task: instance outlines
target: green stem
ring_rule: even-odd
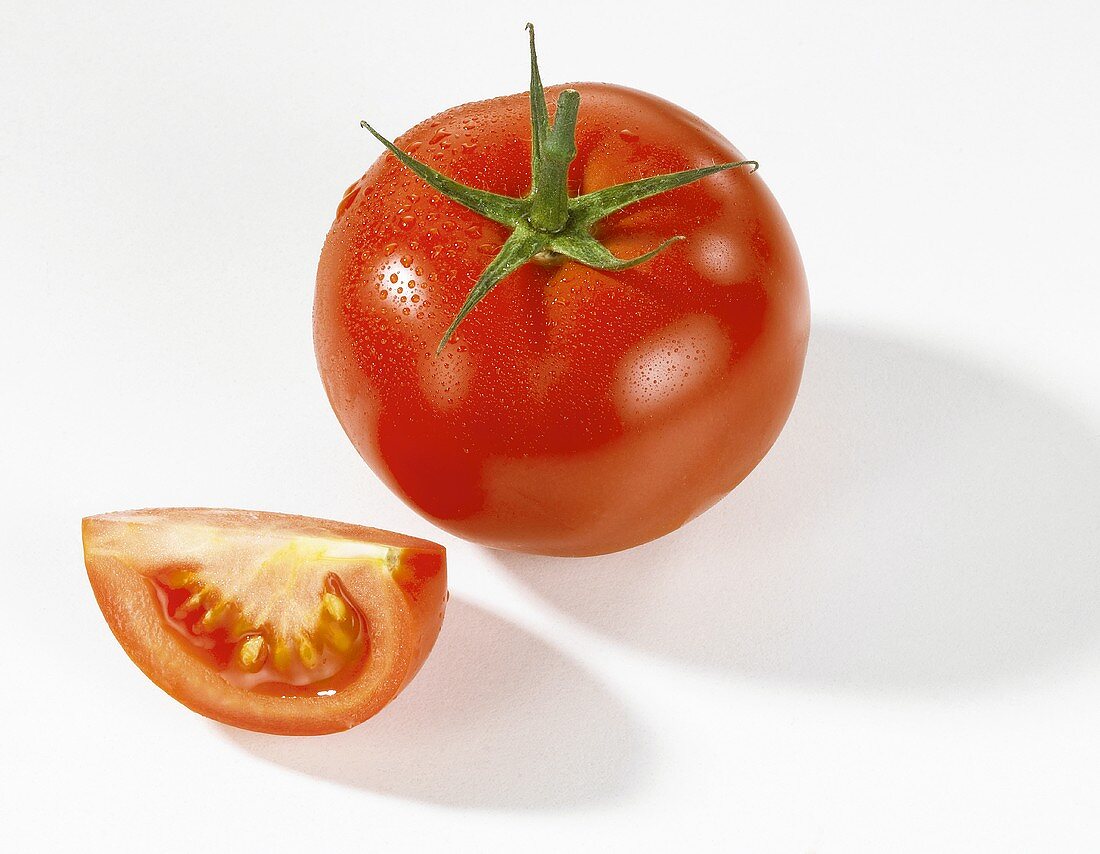
[[[576,90],[566,89],[559,95],[554,123],[542,146],[538,180],[532,191],[529,221],[536,230],[552,234],[560,232],[569,218],[568,173],[569,167],[576,155],[575,133],[580,97]]]
[[[545,247],[545,241],[527,225],[521,222],[506,241],[499,252],[485,269],[468,295],[464,303],[445,332],[437,348],[437,354],[441,351],[460,323],[481,299],[506,276],[526,262]]]
[[[533,24],[527,23],[526,28],[529,34],[530,74],[529,95],[532,131],[531,149],[532,159],[532,192],[539,184],[539,172],[542,160],[542,146],[549,129],[549,122],[547,105],[538,65],[535,41],[535,32]]]

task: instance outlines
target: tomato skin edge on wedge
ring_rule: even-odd
[[[442,624],[447,595],[445,548],[437,544],[395,533],[326,520],[266,512],[188,508],[166,508],[89,516],[82,521],[85,562],[95,598],[115,637],[134,663],[161,689],[196,712],[234,727],[273,734],[314,735],[347,730],[379,712],[412,680],[430,653]]]

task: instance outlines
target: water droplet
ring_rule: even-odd
[[[361,186],[358,181],[348,187],[337,209],[336,218],[339,219],[347,211],[358,196]]]
[[[619,136],[625,141],[629,143],[633,143],[639,141],[639,136],[635,133],[627,129],[620,130]]]

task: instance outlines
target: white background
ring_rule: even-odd
[[[430,851],[1063,852],[1100,851],[1100,278],[1096,254],[1100,229],[1100,19],[1092,3],[689,3],[273,4],[5,3],[0,12],[0,231],[3,531],[0,839],[9,851],[83,850],[98,841],[116,850]],[[381,487],[339,430],[315,373],[310,319],[315,261],[342,192],[381,152],[357,123],[364,116],[391,135],[452,104],[525,89],[525,20],[538,22],[544,80],[610,80],[658,93],[700,114],[761,164],[798,237],[810,279],[815,326],[803,390],[787,429],[767,460],[730,498],[679,533],[625,554],[574,562],[493,553],[436,531]],[[80,516],[130,507],[192,504],[281,510],[373,524],[438,539],[449,547],[453,603],[436,651],[415,684],[377,718],[343,736],[285,740],[236,731],[193,715],[154,688],[122,654],[96,608],[81,565]]]

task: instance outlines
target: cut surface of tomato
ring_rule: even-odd
[[[128,655],[158,686],[195,711],[228,724],[262,732],[305,735],[339,731],[358,724],[385,706],[414,676],[430,651],[441,625],[446,597],[445,549],[434,543],[385,531],[312,518],[253,511],[173,508],[104,514],[83,519],[84,555],[93,591],[108,624]]]

